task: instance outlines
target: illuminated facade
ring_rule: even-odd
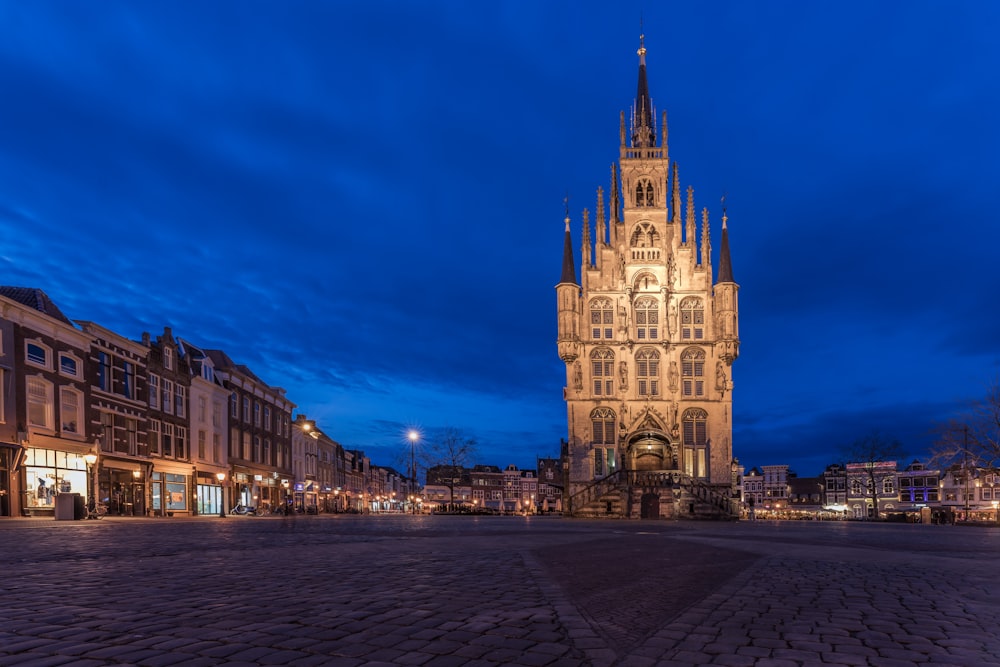
[[[568,210],[561,281],[557,284],[559,357],[565,362],[568,439],[564,467],[564,509],[575,516],[623,516],[633,518],[736,516],[736,468],[732,447],[732,365],[739,353],[737,292],[729,254],[727,218],[723,209],[717,274],[713,280],[709,210],[696,217],[693,188],[687,187],[684,211],[678,167],[669,157],[665,112],[658,138],[654,112],[646,77],[645,48],[640,45],[637,93],[628,130],[621,114],[619,162],[612,166],[608,210],[599,188],[593,229],[588,210],[583,211],[581,267],[577,281]]]

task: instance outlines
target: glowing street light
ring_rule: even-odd
[[[95,518],[97,515],[97,506],[98,484],[96,463],[98,459],[97,455],[93,453],[86,453],[83,457],[88,467],[88,472],[92,473],[90,482],[92,486],[90,501],[93,507],[93,512],[87,518]]]
[[[411,485],[416,486],[416,477],[415,450],[416,444],[420,437],[420,433],[416,429],[412,429],[408,432],[408,436],[411,446],[411,458],[410,473]],[[416,514],[416,505],[411,503],[411,513]]]
[[[223,483],[227,475],[223,472],[218,472],[216,476],[219,482],[220,489],[219,502],[219,518],[225,518],[224,502],[224,498],[225,494]]]

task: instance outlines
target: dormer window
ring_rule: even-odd
[[[210,382],[214,382],[214,373],[212,367],[206,364],[202,365],[202,378]]]

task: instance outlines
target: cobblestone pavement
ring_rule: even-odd
[[[568,520],[555,517],[419,517],[395,516],[244,517],[181,519],[112,519],[72,522],[20,519],[0,522],[0,666],[175,665],[491,666],[800,665],[1000,665],[1000,528],[823,522],[691,523]]]

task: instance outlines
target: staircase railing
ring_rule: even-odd
[[[595,481],[570,496],[570,506],[574,511],[610,492],[623,487],[670,488],[682,491],[698,501],[708,504],[728,514],[735,514],[734,499],[727,492],[679,471],[641,470],[619,470],[610,475]]]

